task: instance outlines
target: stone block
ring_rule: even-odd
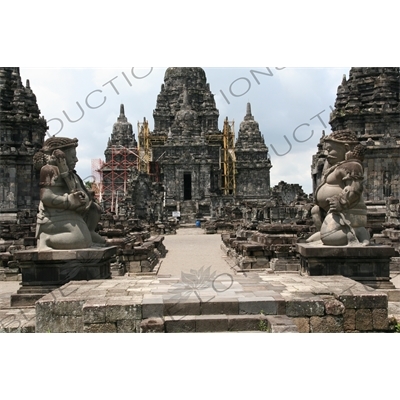
[[[328,315],[333,315],[337,316],[343,314],[345,310],[345,307],[343,303],[338,300],[331,298],[333,299],[328,299],[324,300],[325,306],[325,313]]]
[[[105,322],[115,322],[123,320],[136,320],[141,319],[142,314],[141,311],[141,304],[136,304],[132,302],[121,300],[113,300],[107,301],[106,310],[106,317]]]
[[[36,314],[36,330],[39,334],[40,333],[46,332],[46,328],[48,324],[52,321],[53,315],[52,311],[54,306],[54,301],[47,301],[42,299],[37,301],[35,306]]]
[[[142,318],[144,319],[162,317],[164,314],[164,307],[163,298],[160,296],[156,296],[152,297],[144,297],[142,303]]]
[[[98,299],[94,298],[96,299],[91,299],[87,300],[83,307],[83,320],[85,324],[97,324],[106,322],[106,299]]]
[[[201,315],[201,304],[199,299],[195,298],[191,298],[183,300],[184,299],[164,299],[164,315],[169,316],[174,316],[197,315]]]
[[[286,315],[286,303],[284,299],[276,299],[275,297],[275,301],[277,305],[277,315]]]
[[[377,308],[381,309],[386,308],[388,307],[388,303],[387,294],[383,293],[378,293],[374,292],[376,293],[366,294],[362,294],[358,296],[357,295],[357,299],[356,304],[358,309],[372,309]]]
[[[350,277],[356,280],[368,280],[370,286],[380,284],[382,279],[386,282],[389,277],[389,265],[391,257],[395,256],[395,249],[389,246],[326,246],[304,243],[297,243],[296,248],[301,260],[301,269],[302,273],[313,276],[328,275],[341,275]]]
[[[344,318],[343,323],[344,331],[346,332],[350,331],[354,331],[356,326],[356,317],[355,319],[356,314],[356,310],[354,309],[346,309],[343,315]]]
[[[314,316],[310,318],[310,333],[337,333],[344,332],[343,317],[340,317],[329,315],[325,316]]]
[[[36,333],[79,333],[83,332],[83,321],[82,316],[64,315],[57,315],[53,313],[53,305],[47,304],[36,305]]]
[[[267,317],[262,315],[228,315],[228,331],[238,331],[242,332],[251,331],[260,331],[264,330],[264,327],[267,327]]]
[[[386,309],[375,309],[371,311],[373,312],[372,313],[373,326],[374,330],[388,331],[389,327],[388,310]]]
[[[239,314],[239,304],[237,299],[229,298],[213,298],[206,302],[201,302],[201,315],[214,314]]]
[[[398,289],[394,289],[392,290],[387,290],[386,292],[388,296],[388,301],[391,302],[400,302],[400,290]]]
[[[138,320],[120,320],[116,322],[117,329],[117,333],[139,333],[140,331],[140,321]]]
[[[73,316],[75,317],[83,315],[83,305],[85,304],[85,300],[79,299],[67,298],[63,298],[65,299],[57,300],[54,304],[53,311],[52,311],[54,315],[65,316]]]
[[[363,331],[372,331],[373,329],[373,324],[372,313],[370,309],[358,309],[360,310],[356,310],[356,330]]]
[[[260,314],[269,315],[277,315],[277,303],[274,298],[270,297],[241,297],[238,299],[239,309],[239,314],[247,314],[256,315]]]
[[[169,316],[165,317],[165,333],[183,333],[196,332],[196,317],[187,315],[188,316]]]
[[[371,293],[366,293],[368,294],[360,293],[356,295],[352,294],[349,295],[345,294],[339,296],[338,299],[342,302],[346,309],[351,308],[363,309],[364,308],[387,308],[388,304],[387,293],[379,293],[374,291]]]
[[[268,326],[267,330],[271,333],[298,333],[298,329],[293,319],[283,315],[281,316],[267,316]]]
[[[116,333],[117,331],[117,327],[115,323],[94,323],[86,324],[85,322],[83,332],[86,333]]]
[[[341,294],[337,296],[336,296],[339,301],[342,302],[346,309],[346,310],[351,309],[356,309],[357,307],[357,296],[352,294]]]
[[[228,317],[222,314],[220,315],[212,315],[196,316],[196,332],[224,332],[228,331]]]
[[[145,319],[141,321],[140,326],[140,332],[143,333],[163,333],[165,332],[164,321],[162,318],[152,318],[148,319]]]
[[[300,317],[323,316],[325,312],[325,307],[324,302],[321,298],[315,299],[311,298],[309,299],[296,299],[290,300],[286,302],[286,315],[290,317]]]
[[[63,316],[55,317],[55,321],[58,326],[59,326],[58,330],[54,329],[53,330],[51,326],[49,326],[49,332],[72,333],[82,333],[83,331],[84,326],[82,316],[70,316],[66,315],[68,316]]]
[[[293,318],[293,320],[298,329],[299,333],[309,333],[310,331],[310,318],[304,317],[299,317],[297,318]]]
[[[132,273],[136,273],[141,272],[141,266],[140,261],[130,261],[126,264],[127,268],[127,272]]]

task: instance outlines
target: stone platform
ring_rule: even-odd
[[[296,248],[300,256],[301,268],[301,274],[312,276],[331,275],[342,275],[374,288],[385,289],[394,289],[393,285],[390,281],[390,266],[391,258],[396,255],[395,248],[388,246],[334,246],[318,245],[310,243],[297,243]]]
[[[166,276],[118,278],[86,282],[71,282],[41,298],[36,304],[36,332],[216,332],[260,331],[264,332],[384,332],[389,330],[387,294],[383,293],[341,276],[300,276],[296,274],[280,275],[254,272],[244,275],[214,274],[210,271],[204,270],[199,273],[185,274],[180,278]]]
[[[28,250],[15,253],[15,257],[21,269],[22,277],[21,287],[16,294],[11,296],[11,306],[26,306],[33,305],[39,298],[57,288],[73,280],[78,281],[89,281],[95,279],[111,279],[110,264],[117,251],[117,247],[108,247],[106,248],[92,248],[76,250],[54,250],[48,251]]]

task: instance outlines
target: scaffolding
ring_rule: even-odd
[[[236,190],[236,165],[235,167],[236,160],[234,146],[235,138],[234,125],[234,121],[228,121],[227,117],[224,122],[223,132],[223,136],[222,163],[222,187],[224,195],[234,195]]]
[[[91,177],[90,184],[90,189],[93,193],[94,196],[96,200],[100,202],[102,201],[101,184],[101,175],[100,170],[104,162],[100,159],[92,159],[91,162],[91,174],[90,179]]]
[[[100,194],[101,203],[105,211],[118,212],[118,202],[126,197],[128,188],[128,183],[130,172],[134,169],[138,169],[138,161],[139,157],[135,149],[129,149],[122,146],[112,146],[110,149],[111,153],[109,161],[101,164],[99,171],[101,177]]]
[[[138,122],[138,144],[139,160],[138,167],[139,171],[147,173],[151,172],[150,171],[150,163],[152,160],[151,147],[150,138],[150,134],[148,122],[145,117],[142,123]]]

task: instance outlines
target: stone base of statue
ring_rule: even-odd
[[[390,269],[389,265],[392,257],[396,255],[394,248],[387,246],[328,246],[320,244],[306,243],[298,243],[296,246],[300,257],[302,274],[311,276],[334,275],[341,275],[352,279],[375,289],[394,289],[394,285],[390,281]]]
[[[15,257],[19,264],[22,274],[22,279],[21,286],[17,293],[11,296],[11,306],[13,307],[34,305],[36,301],[45,295],[71,281],[106,279],[111,278],[110,265],[115,259],[117,251],[117,247],[113,247],[95,248],[72,250],[51,250],[47,251],[29,250],[16,252]]]

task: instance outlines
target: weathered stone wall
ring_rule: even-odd
[[[365,187],[364,191],[366,200],[375,201],[382,201],[389,197],[400,198],[400,139],[398,145],[396,139],[386,139],[383,138],[378,141],[367,143],[367,151],[365,156],[364,165]],[[399,121],[400,119],[400,109],[399,111]],[[400,120],[399,122],[399,132],[400,130]]]

